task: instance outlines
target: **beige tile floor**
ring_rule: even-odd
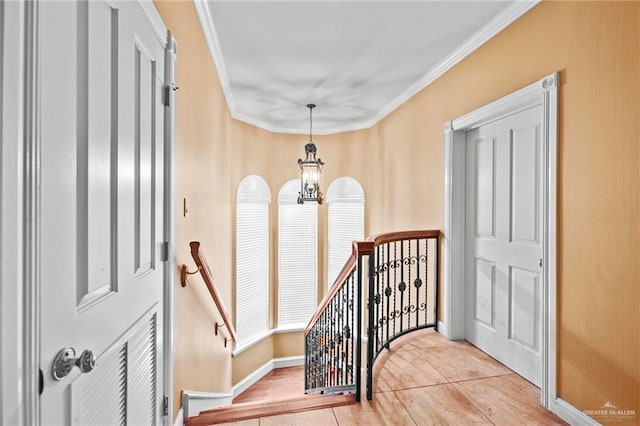
[[[280,425],[467,425],[475,424],[492,425],[561,425],[565,423],[540,405],[539,389],[475,347],[465,342],[452,342],[431,330],[423,330],[403,337],[392,343],[391,348],[380,354],[374,366],[374,393],[372,401],[364,401],[360,404],[289,414],[259,418],[230,424],[251,426]],[[263,395],[266,388],[276,389],[279,396],[299,394],[301,389],[300,381],[290,379],[297,374],[302,382],[303,373],[301,367],[295,367],[287,372],[274,372],[255,385],[253,395]],[[252,395],[251,388],[245,394]]]

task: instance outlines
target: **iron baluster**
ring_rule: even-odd
[[[416,271],[416,280],[415,284],[416,292],[416,306],[419,308],[420,298],[420,288],[419,284],[420,274],[420,249],[419,245],[420,241],[416,238],[416,256],[417,260]],[[417,309],[416,310],[416,327],[420,326],[419,325],[419,313],[420,309]],[[425,294],[425,301],[426,299],[426,292]]]
[[[396,320],[398,308],[396,297],[396,284],[398,277],[398,264],[396,261],[398,258],[398,242],[394,240],[393,247],[393,261],[389,258],[389,264],[393,266],[393,280],[394,284],[392,286],[390,281],[391,277],[389,275],[389,288],[392,293],[393,291],[393,310],[391,313],[391,317],[393,320],[393,334],[396,334]]]
[[[401,281],[398,285],[398,289],[400,290],[400,333],[404,332],[403,331],[404,307],[404,293],[403,289],[404,279],[404,242],[400,242],[400,261],[401,259],[400,265],[401,269],[400,276]]]
[[[429,278],[429,255],[428,248],[429,240],[427,239],[424,246],[425,253],[423,257],[424,257],[424,280],[423,284],[424,288],[425,310],[424,323],[428,325],[428,306],[430,298],[429,291],[430,285],[428,284],[432,281]]]
[[[411,272],[412,268],[411,245],[411,240],[407,241],[408,251],[408,262],[407,266],[408,276],[406,282],[407,287],[408,285],[407,292],[408,301],[407,304],[407,328],[411,328],[411,315],[410,315],[412,307],[411,300]]]

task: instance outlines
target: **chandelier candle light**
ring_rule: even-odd
[[[319,186],[320,173],[324,164],[320,158],[316,158],[317,149],[312,140],[312,112],[316,105],[314,104],[307,104],[310,112],[310,121],[309,142],[305,146],[305,160],[298,159],[298,165],[300,170],[301,182],[301,189],[298,198],[297,203],[302,205],[306,201],[312,201],[322,205],[323,199],[323,195],[320,191]]]

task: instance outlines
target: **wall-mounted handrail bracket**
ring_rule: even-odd
[[[180,273],[181,279],[181,285],[183,288],[187,286],[188,280],[188,276],[190,275],[194,275],[200,272],[201,268],[199,267],[194,271],[192,272],[188,271],[188,269],[187,265],[183,264],[181,268],[181,275]]]
[[[216,336],[219,334],[219,330],[226,326],[224,322],[221,323],[215,322],[214,328],[215,330],[215,334]],[[224,347],[227,348],[228,342],[228,338],[226,337],[224,337]]]

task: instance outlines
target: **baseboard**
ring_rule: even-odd
[[[552,405],[549,409],[560,418],[572,425],[595,426],[599,426],[599,423],[561,398],[556,398]]]
[[[437,324],[437,332],[445,337],[450,339],[450,334],[448,329],[443,321],[438,321]]]
[[[304,356],[300,355],[301,356],[296,356],[276,358],[272,360],[273,364],[273,369],[304,365]]]
[[[277,368],[304,365],[304,356],[292,356],[272,359],[257,369],[233,387],[229,393],[205,392],[184,390],[182,393],[182,407],[177,416],[175,426],[182,425],[185,419],[197,415],[202,411],[226,405],[232,404],[234,398],[243,392],[273,370]]]
[[[231,393],[207,392],[183,390],[182,393],[182,406],[181,410],[183,419],[198,415],[202,411],[218,407],[232,404],[233,398],[233,394]]]
[[[184,424],[184,413],[182,408],[180,408],[177,413],[176,418],[174,422],[174,426],[183,426]]]
[[[246,390],[274,369],[295,366],[304,365],[304,356],[294,356],[288,357],[277,358],[270,360],[254,371],[231,388],[231,393],[235,399],[236,397]]]

